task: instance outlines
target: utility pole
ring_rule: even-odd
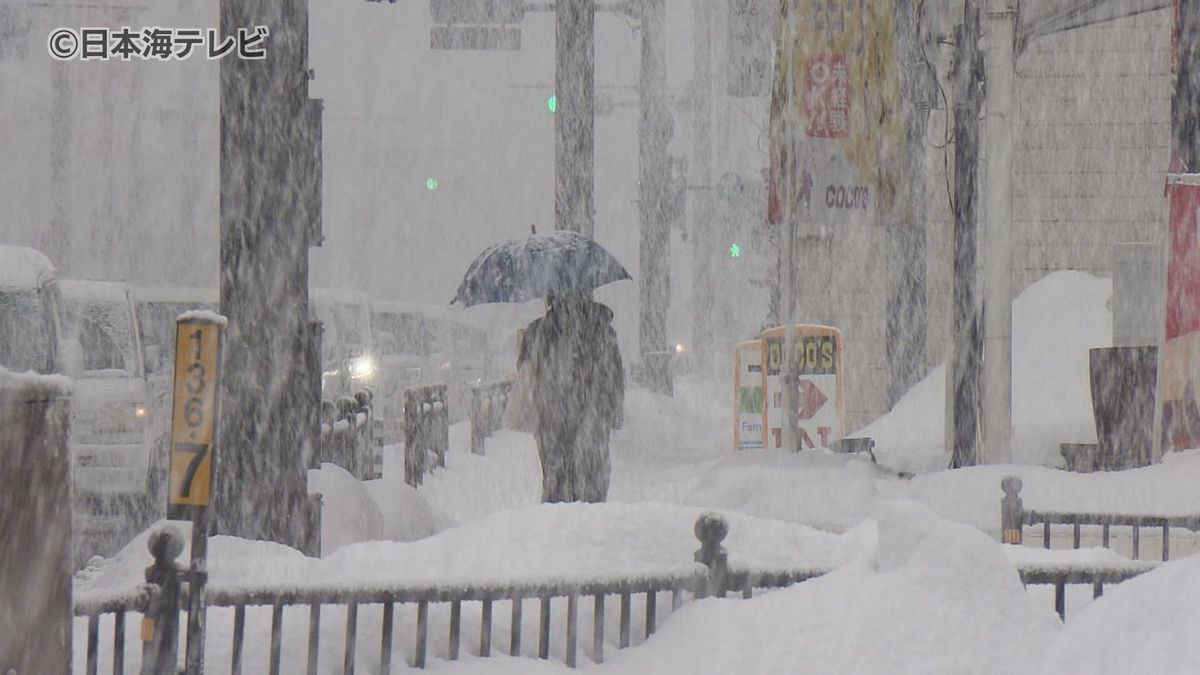
[[[795,452],[800,450],[798,435],[798,384],[794,368],[796,309],[796,242],[799,228],[797,221],[800,216],[797,208],[797,143],[790,136],[802,128],[798,102],[792,98],[797,89],[796,67],[785,68],[780,114],[788,137],[783,147],[780,171],[782,186],[782,219],[780,231],[783,239],[779,261],[779,278],[781,302],[780,315],[784,329],[783,356],[781,362],[782,401],[784,408],[781,444],[785,450]],[[792,48],[786,45],[781,52],[784,58],[794,59]],[[764,363],[769,361],[767,353],[762,355]],[[790,28],[792,18],[784,16]]]
[[[888,161],[898,162],[896,199],[890,213],[880,214],[887,218],[888,238],[897,254],[891,259],[889,284],[891,296],[887,306],[887,342],[889,373],[887,402],[890,409],[925,373],[927,331],[926,274],[927,267],[924,195],[924,142],[931,90],[928,74],[929,69],[924,59],[917,8],[919,0],[895,0],[895,14],[901,113],[905,128],[905,139],[898,156]]]
[[[1169,171],[1179,173],[1191,173],[1200,172],[1200,93],[1200,0],[1179,0],[1176,30],[1175,76],[1171,102],[1171,132],[1173,165]]]
[[[985,213],[985,240],[983,324],[984,333],[982,394],[983,444],[983,462],[988,463],[1006,463],[1011,461],[1012,357],[1011,342],[1012,272],[1012,163],[1014,128],[1013,111],[1013,94],[1015,74],[1015,0],[987,0],[988,12],[986,75],[986,166],[987,186],[983,194]]]
[[[593,238],[594,231],[594,50],[595,0],[558,0],[555,4],[556,21],[555,120],[555,207],[556,229],[572,230]]]
[[[50,60],[51,93],[49,114],[50,130],[49,162],[50,166],[50,192],[51,208],[49,225],[38,247],[48,254],[57,265],[67,269],[74,269],[71,262],[71,189],[69,178],[71,158],[70,147],[70,131],[73,125],[71,112],[73,108],[70,93],[72,64]],[[67,26],[78,25],[79,12],[56,8],[51,14],[59,25]]]
[[[228,319],[222,387],[222,456],[216,459],[216,532],[240,537],[276,541],[315,555],[319,525],[307,493],[307,472],[318,441],[314,432],[319,406],[319,371],[314,378],[312,350],[319,342],[308,316],[308,246],[319,243],[320,202],[319,103],[308,99],[308,0],[220,0],[219,29],[225,37],[266,25],[265,58],[253,61],[231,53],[220,61],[220,307]]]
[[[979,115],[981,108],[981,61],[978,46],[980,31],[980,0],[964,0],[964,19],[955,32],[956,54],[954,64],[954,187],[952,351],[948,372],[947,403],[947,445],[952,451],[951,468],[975,466],[979,461],[978,447],[980,406],[979,393],[982,347],[976,293],[977,224],[975,200],[979,146]]]
[[[640,299],[639,343],[647,385],[655,392],[671,395],[673,391],[670,368],[672,351],[668,349],[665,330],[669,301],[670,240],[665,204],[668,165],[666,152],[668,143],[673,134],[673,123],[665,102],[665,0],[641,0],[641,64],[639,82],[640,119],[639,124],[639,145]]]
[[[714,286],[712,274],[716,249],[713,230],[712,129],[713,95],[712,68],[713,40],[713,0],[694,0],[694,68],[691,94],[693,117],[693,154],[697,170],[696,178],[701,188],[697,195],[693,208],[692,251],[694,281],[692,298],[693,310],[693,353],[700,364],[709,364],[713,345],[712,312],[714,305]]]

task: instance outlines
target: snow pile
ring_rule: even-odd
[[[387,478],[369,481],[362,484],[380,512],[382,519],[379,536],[375,538],[391,541],[411,541],[429,536],[451,525],[436,516],[424,497],[415,489],[405,483],[402,478]],[[333,550],[325,549],[323,553],[327,555]]]
[[[484,455],[476,455],[469,452],[470,421],[463,421],[450,426],[450,451],[445,454],[446,467],[437,469],[425,476],[418,493],[428,504],[440,529],[457,524],[471,522],[497,511],[533,506],[541,503],[541,470],[536,443],[531,435],[508,430],[499,430],[486,440]]]
[[[942,520],[916,504],[899,502],[881,508],[877,520],[861,527],[857,535],[873,544],[859,559],[823,577],[749,599],[711,599],[687,605],[663,624],[654,638],[632,650],[606,652],[606,663],[599,668],[581,656],[583,669],[615,674],[654,673],[722,674],[893,673],[948,674],[971,673],[1028,673],[1061,630],[1053,611],[1030,600],[1000,546],[973,529]],[[567,673],[561,663],[535,663],[501,658],[486,662],[473,659],[459,664],[439,663],[437,669],[452,673]]]
[[[946,518],[972,525],[998,537],[1000,520],[1001,480],[1008,475],[1019,476],[1024,484],[1020,493],[1025,508],[1046,511],[1062,511],[1170,515],[1200,515],[1200,496],[1194,487],[1200,483],[1200,449],[1166,455],[1160,463],[1141,468],[1117,472],[1075,473],[1035,466],[993,465],[943,471],[917,476],[910,481],[881,481],[878,485],[882,497],[906,497],[922,502]]]
[[[504,511],[418,541],[408,543],[373,541],[342,546],[324,559],[309,559],[292,549],[277,544],[220,536],[211,538],[209,559],[210,583],[215,586],[293,583],[358,584],[375,583],[451,585],[473,582],[488,584],[553,579],[591,579],[694,572],[693,553],[700,547],[692,528],[704,510],[658,503],[622,504],[570,504],[545,504],[521,510]],[[732,566],[758,568],[831,568],[846,557],[837,536],[797,525],[726,513],[731,530],[724,543]],[[83,594],[128,588],[141,583],[143,569],[152,562],[146,547],[148,530],[103,564],[77,576],[76,591]],[[186,540],[190,541],[188,523],[174,523]],[[186,562],[191,553],[186,549],[180,559]]]
[[[692,376],[682,376],[675,379],[673,397],[653,393],[648,390],[627,385],[623,428],[614,431],[611,438],[612,476],[609,501],[635,501],[654,500],[680,502],[694,489],[698,476],[722,458],[731,456],[732,436],[732,409],[731,394],[714,383]]]
[[[531,508],[500,512],[420,541],[405,544],[366,542],[346,547],[324,561],[323,577],[353,579],[361,583],[392,581],[445,586],[467,582],[498,583],[638,577],[651,574],[691,574],[695,569],[692,555],[700,547],[692,528],[704,510],[658,503],[620,504],[570,504],[545,504]],[[836,536],[796,525],[727,513],[731,531],[724,543],[730,554],[730,564],[742,567],[833,567],[842,557]]]
[[[308,493],[322,495],[321,526],[321,553],[326,556],[341,547],[355,542],[382,538],[383,520],[381,509],[363,483],[343,468],[329,463],[322,463],[321,468],[308,471]]]
[[[1112,317],[1108,305],[1112,289],[1112,279],[1098,278],[1083,272],[1067,270],[1051,273],[1025,289],[1013,302],[1013,392],[1013,414],[1012,459],[1013,463],[1062,466],[1059,443],[1092,443],[1096,441],[1089,380],[1089,348],[1112,345]],[[921,472],[949,466],[944,435],[946,375],[944,364],[936,368],[896,404],[891,412],[851,435],[875,438],[877,456],[882,464],[904,471]]]
[[[1200,646],[1194,638],[1196,626],[1200,625],[1200,557],[1193,556],[1162,565],[1159,569],[1118,585],[1106,588],[1103,596],[1090,605],[1068,624],[1046,654],[1040,672],[1050,675],[1057,673],[1074,672],[1098,675],[1143,672],[1166,673],[1195,673],[1200,662]]]
[[[689,605],[664,624],[655,638],[638,649],[612,655],[603,670],[618,673],[949,673],[1028,673],[1034,658],[1047,648],[1060,628],[1051,608],[1036,604],[1024,591],[1015,570],[996,543],[972,528],[944,521],[917,504],[892,503],[880,508],[877,525],[868,522],[862,528],[877,530],[875,550],[827,575],[749,600],[706,600]]]
[[[683,500],[685,504],[738,512],[797,523],[832,531],[844,531],[870,515],[878,499],[876,480],[879,474],[865,456],[838,455],[817,451],[798,453],[772,452],[735,452],[705,472]]]

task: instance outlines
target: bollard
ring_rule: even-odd
[[[410,389],[405,392],[404,416],[405,420],[405,482],[415,488],[421,484],[424,469],[423,454],[424,450],[421,441],[421,394],[420,389]]]
[[[471,391],[470,405],[471,453],[483,456],[484,450],[485,438],[491,431],[483,429],[484,421],[483,399],[484,394],[480,386],[474,386]]]
[[[728,523],[719,513],[705,513],[698,518],[694,527],[694,533],[701,543],[701,547],[695,553],[694,559],[709,568],[707,583],[701,586],[697,593],[698,598],[711,594],[717,597],[724,597],[726,589],[727,553],[721,544],[728,532]]]
[[[448,390],[446,385],[437,385],[431,388],[430,395],[432,411],[430,418],[430,438],[436,453],[436,466],[445,468],[445,456],[449,447],[449,423]]]
[[[178,529],[170,524],[161,528],[151,535],[148,542],[148,548],[155,562],[145,569],[146,582],[150,587],[150,600],[142,621],[143,653],[141,675],[157,675],[161,673],[175,673],[177,665],[179,618],[181,600],[181,570],[176,560],[183,550],[184,541]]]
[[[1019,494],[1022,487],[1022,482],[1020,478],[1013,476],[1009,476],[1002,479],[1001,486],[1006,496],[1002,497],[1001,512],[1001,534],[1003,543],[1021,545],[1022,541],[1022,528],[1024,517],[1022,501]]]

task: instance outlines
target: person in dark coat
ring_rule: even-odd
[[[548,296],[546,315],[531,322],[524,332],[518,351],[518,368],[531,368],[533,424],[543,471],[543,502],[605,502],[611,473],[608,444],[611,430],[623,424],[624,373],[615,331],[611,324],[613,313],[609,308],[591,299],[590,292]]]

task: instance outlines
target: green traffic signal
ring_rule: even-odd
[[[547,98],[546,104],[549,112],[554,113],[556,112],[557,104],[557,99],[556,95],[552,94]]]
[[[432,178],[427,179],[426,186],[428,190],[432,191],[437,189],[439,185],[438,179],[430,177]]]
[[[740,248],[737,243],[733,243],[729,250],[731,258],[735,258],[740,257]]]

